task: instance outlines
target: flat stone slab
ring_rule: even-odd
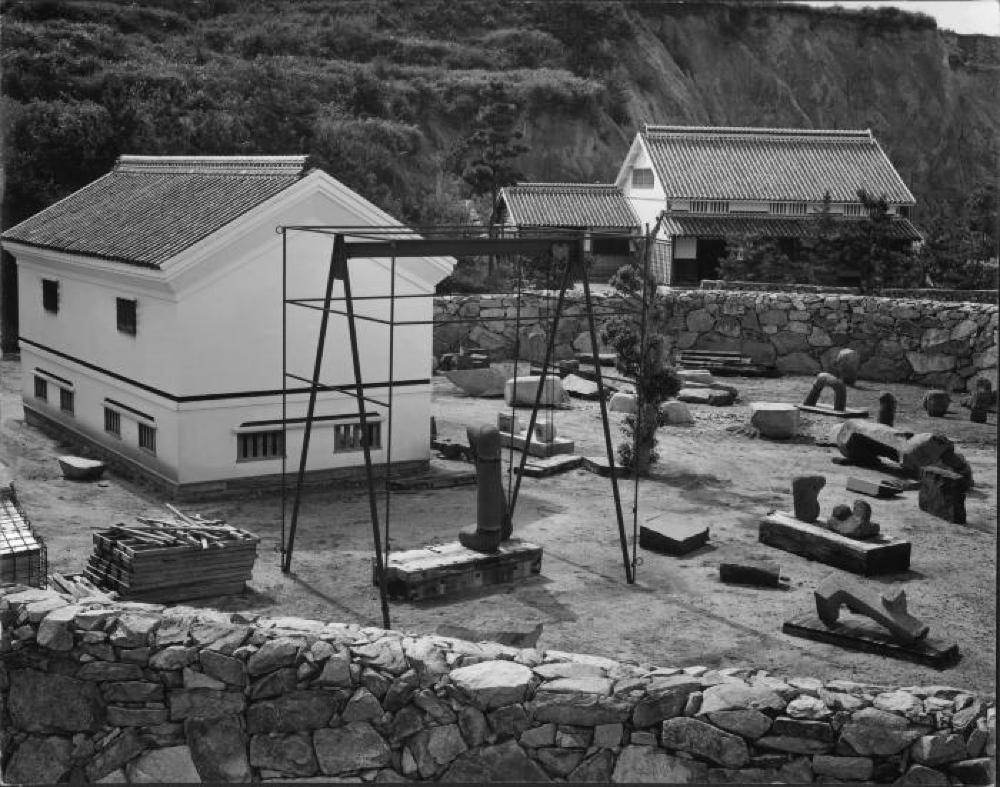
[[[884,499],[889,498],[894,498],[903,491],[902,486],[890,480],[885,480],[871,481],[854,477],[848,477],[846,484],[846,490]]]
[[[530,455],[545,458],[566,454],[573,454],[575,447],[574,441],[558,436],[551,442],[545,442],[532,438],[530,442],[526,440],[524,431],[517,435],[512,435],[508,432],[499,432],[501,447],[507,448],[512,447],[520,451],[526,451]]]
[[[525,579],[540,572],[542,557],[542,547],[516,538],[501,542],[497,553],[484,553],[466,548],[457,541],[429,547],[390,554],[386,567],[387,592],[390,598],[412,601],[455,594],[468,589]],[[373,584],[378,584],[375,575],[373,560]]]
[[[827,529],[801,521],[788,514],[780,512],[771,512],[763,518],[759,526],[759,540],[768,545],[854,573],[866,576],[902,572],[909,569],[911,545],[908,541],[896,540],[884,534],[873,539],[862,541],[846,537]]]
[[[530,407],[534,405],[540,384],[542,388],[542,394],[539,401],[540,405],[561,405],[568,401],[568,397],[562,386],[562,382],[558,376],[546,376],[543,385],[541,376],[522,376],[508,379],[505,383],[504,390],[505,403],[509,406],[518,405]]]
[[[584,456],[582,464],[583,468],[598,475],[607,477],[611,475],[611,465],[605,455],[599,456]],[[629,473],[627,469],[615,462],[614,466],[617,477],[623,477]]]
[[[479,369],[472,369],[448,371],[443,372],[444,376],[454,385],[468,395],[478,397],[499,397],[504,395],[504,388],[508,378],[506,374],[497,369],[491,368],[481,368]]]
[[[847,649],[878,654],[942,669],[949,667],[958,662],[960,657],[958,645],[927,637],[909,645],[896,641],[888,630],[872,620],[858,617],[838,621],[831,625],[824,624],[815,614],[806,614],[784,622],[782,632],[795,636],[839,646]]]
[[[57,458],[64,477],[69,480],[82,481],[92,481],[100,479],[105,469],[105,463],[101,461],[68,455],[64,455]]]
[[[846,408],[843,410],[837,410],[829,406],[796,404],[795,406],[800,410],[817,414],[837,417],[842,418],[869,418],[869,413],[868,409]]]
[[[583,462],[583,457],[571,455],[559,455],[546,458],[530,459],[524,464],[523,476],[528,477],[543,478],[580,467]],[[515,472],[519,471],[516,466]]]
[[[599,392],[597,383],[576,374],[569,374],[562,379],[563,389],[569,396],[586,400],[595,400],[599,399]]]
[[[789,439],[797,436],[799,425],[799,409],[792,404],[769,402],[752,402],[750,406],[750,424],[759,432],[761,436],[770,439]]]
[[[696,525],[684,520],[672,521],[661,519],[640,526],[639,535],[639,544],[642,548],[675,556],[689,553],[699,548],[707,543],[709,536],[709,527]]]
[[[720,563],[720,579],[723,583],[779,588],[788,590],[787,578],[781,576],[780,564],[773,561],[757,561],[746,560]]]
[[[609,366],[614,367],[617,363],[617,353],[598,353],[597,357],[599,365],[604,366]],[[580,364],[593,364],[594,358],[593,353],[577,353],[574,357]]]
[[[725,388],[701,387],[691,386],[682,388],[676,395],[676,399],[680,401],[690,403],[707,404],[713,406],[727,406],[732,404],[736,397],[732,390]]]

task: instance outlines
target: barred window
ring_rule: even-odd
[[[156,453],[156,428],[146,424],[138,423],[138,443],[139,447],[155,455]]]
[[[60,388],[60,410],[69,414],[73,414],[75,407],[75,395],[73,390],[64,388]]]
[[[59,281],[47,279],[42,279],[42,301],[44,310],[51,313],[58,313],[59,307]]]
[[[864,206],[859,203],[849,203],[843,205],[843,215],[848,216],[860,216],[864,215]]]
[[[632,170],[632,187],[640,189],[650,189],[654,187],[654,174],[652,169],[644,168],[636,168]]]
[[[252,461],[281,458],[284,452],[283,440],[284,436],[281,430],[243,433],[237,435],[237,461]]]
[[[363,450],[362,438],[363,431],[361,423],[350,423],[334,425],[334,452],[350,452]],[[381,422],[368,422],[367,427],[369,448],[373,450],[381,448]]]
[[[105,406],[104,411],[104,428],[105,432],[119,438],[121,437],[121,417],[120,413]]]
[[[48,382],[43,378],[35,375],[34,382],[34,397],[47,402]]]
[[[731,204],[727,201],[696,200],[691,202],[691,213],[705,213],[712,214],[729,213]]]

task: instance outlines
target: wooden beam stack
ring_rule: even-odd
[[[115,591],[123,598],[154,602],[172,602],[212,596],[244,593],[246,581],[251,579],[259,538],[250,532],[228,525],[223,521],[188,516],[169,505],[173,520],[138,517],[137,524],[118,524],[109,529],[94,534],[94,550],[85,569],[85,576],[104,590]]]

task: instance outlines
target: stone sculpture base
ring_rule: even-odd
[[[530,455],[545,458],[565,454],[573,454],[575,447],[574,441],[557,436],[551,443],[532,439],[528,443],[523,432],[516,435],[500,431],[500,443],[503,448],[512,447],[521,451],[526,451]]]
[[[777,562],[769,561],[753,561],[745,560],[738,562],[724,562],[720,564],[720,579],[723,583],[775,588],[789,590],[788,578],[781,576],[780,566]]]
[[[842,536],[825,528],[799,521],[789,514],[778,512],[771,512],[762,519],[759,528],[759,540],[763,543],[838,568],[865,576],[903,572],[909,570],[911,547],[910,542],[892,539],[884,534],[874,539],[862,541]]]
[[[894,498],[904,490],[902,485],[892,481],[886,480],[872,481],[849,476],[846,483],[846,490],[871,496],[884,499],[889,499]]]
[[[796,407],[800,410],[814,413],[842,418],[869,418],[869,411],[866,409],[860,409],[847,407],[842,410],[837,410],[830,406],[797,404]]]
[[[847,649],[877,654],[925,665],[938,669],[944,669],[957,663],[960,657],[958,645],[927,637],[909,646],[894,640],[888,630],[869,619],[859,617],[840,620],[831,626],[827,626],[814,614],[806,614],[785,622],[782,627],[783,633],[811,640],[835,645]]]
[[[639,546],[644,549],[676,556],[684,555],[699,548],[708,542],[710,528],[682,521],[673,522],[661,521],[640,526],[639,533]]]
[[[543,478],[580,467],[583,462],[583,457],[571,455],[561,455],[552,457],[529,460],[525,463],[523,474],[526,477]],[[516,465],[513,472],[518,472]]]
[[[391,599],[413,601],[456,594],[466,590],[525,579],[540,572],[543,548],[531,543],[513,538],[501,542],[497,553],[487,554],[465,548],[457,541],[435,546],[390,554],[386,569],[387,592]],[[373,585],[377,583],[373,560]]]

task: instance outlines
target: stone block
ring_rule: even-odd
[[[799,424],[799,410],[795,405],[786,403],[760,402],[750,403],[750,425],[757,430],[761,436],[770,439],[788,439],[796,436]]]
[[[355,722],[342,727],[318,729],[313,733],[313,745],[320,770],[323,774],[331,776],[359,770],[383,767],[391,763],[392,757],[390,747],[368,722]]]
[[[679,717],[663,721],[661,731],[661,744],[666,748],[683,751],[730,768],[740,768],[749,763],[750,757],[746,742],[741,737],[720,730],[712,725],[693,718]]]
[[[55,674],[50,674],[28,669],[11,671],[7,709],[14,728],[30,732],[89,732],[98,730],[105,721],[105,706],[98,687],[93,683]]]
[[[192,759],[189,747],[185,745],[150,750],[145,752],[127,765],[126,773],[130,783],[154,783],[165,784],[198,783],[202,781]]]
[[[705,545],[709,537],[709,527],[686,520],[671,520],[659,519],[640,526],[639,545],[644,549],[678,556],[687,554]]]
[[[660,419],[663,424],[670,425],[687,425],[691,424],[695,421],[685,403],[678,401],[668,401],[662,403],[659,409]]]
[[[314,754],[311,736],[308,732],[285,734],[259,734],[251,736],[249,747],[249,764],[254,767],[278,772],[290,776],[312,776],[318,772],[318,764]]]
[[[637,399],[634,394],[622,392],[615,392],[612,396],[609,402],[608,407],[609,412],[619,412],[634,415],[637,413]]]
[[[72,762],[72,743],[65,738],[54,737],[29,737],[21,741],[14,749],[3,775],[3,784],[50,784],[58,782],[69,772]]]
[[[475,706],[484,711],[523,701],[529,684],[533,675],[532,670],[522,664],[505,661],[486,661],[453,670],[450,674],[450,681],[467,695]]]
[[[523,376],[510,379],[505,383],[504,394],[505,403],[509,406],[533,406],[540,386],[543,388],[540,400],[540,405],[551,406],[567,403],[568,398],[562,386],[561,380],[556,376],[546,376],[543,386],[541,383],[541,376]]]
[[[708,767],[703,763],[673,756],[653,746],[631,745],[621,751],[610,779],[614,783],[651,783],[668,784],[703,783],[707,781]]]
[[[211,782],[248,783],[252,780],[250,766],[247,755],[247,743],[240,718],[234,715],[209,720],[193,719],[186,721],[184,729],[192,760],[203,781]]]
[[[959,474],[945,468],[932,465],[921,468],[918,502],[920,510],[954,523],[965,524],[966,518],[964,481]]]

